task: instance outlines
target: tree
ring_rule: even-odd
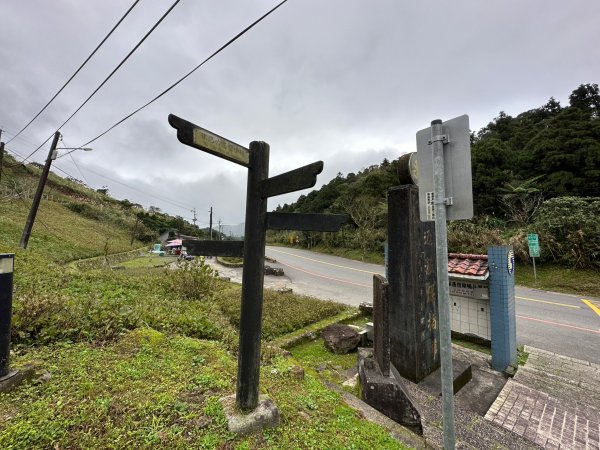
[[[581,84],[578,88],[573,91],[569,98],[571,107],[577,108],[587,112],[592,117],[598,117],[600,112],[600,94],[598,84]]]
[[[542,194],[540,190],[537,186],[537,182],[544,176],[540,175],[524,181],[514,181],[506,184],[499,190],[502,192],[501,199],[507,218],[519,225],[525,225],[529,223],[543,202]]]

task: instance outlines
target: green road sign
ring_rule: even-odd
[[[530,257],[539,257],[540,255],[540,248],[539,243],[538,234],[531,233],[527,235],[528,242],[529,252]]]

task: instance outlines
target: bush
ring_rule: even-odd
[[[264,296],[262,334],[264,339],[271,339],[293,331],[320,320],[337,314],[345,310],[347,306],[330,301],[324,301],[311,297],[280,293],[270,290],[264,290]],[[217,300],[224,314],[233,326],[239,329],[241,304],[239,290],[232,289],[219,296]]]
[[[485,216],[481,218],[464,221],[454,221],[449,223],[448,228],[448,246],[449,252],[457,253],[480,254],[487,254],[487,250],[488,246],[504,244],[503,234],[504,222],[489,216]]]
[[[178,333],[194,337],[214,339],[222,337],[223,329],[222,322],[211,302],[206,302],[208,286],[213,281],[213,276],[192,274],[196,281],[193,285],[194,296],[183,297],[173,290],[171,276],[177,277],[177,271],[170,271],[163,277],[152,274],[131,277],[124,273],[105,270],[77,271],[65,271],[55,266],[47,270],[40,265],[35,275],[19,276],[19,281],[15,283],[15,293],[13,305],[12,341],[16,344],[41,344],[59,341],[104,341],[113,339],[124,331],[144,326],[171,333]],[[209,278],[208,282],[201,280]]]
[[[216,281],[215,274],[212,268],[206,264],[202,259],[196,259],[192,261],[185,261],[179,262],[176,270],[169,270],[167,275],[171,291],[183,298],[193,300],[203,300],[209,298],[215,287]]]
[[[544,202],[538,212],[533,224],[533,231],[539,234],[542,260],[551,261],[576,268],[600,267],[600,210],[600,198],[566,197],[557,197]]]

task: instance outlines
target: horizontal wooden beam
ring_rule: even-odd
[[[218,256],[241,257],[243,256],[244,241],[229,241],[195,240],[184,240],[183,245],[187,250],[188,254],[195,256]]]
[[[315,214],[289,213],[269,212],[267,215],[267,229],[276,230],[320,231],[325,232],[331,232],[338,231],[344,223],[348,222],[349,216],[342,214]]]
[[[249,150],[238,144],[211,132],[188,121],[172,114],[169,114],[168,119],[170,125],[177,130],[177,137],[180,142],[184,144],[201,150],[245,167],[249,167]]]
[[[323,169],[323,162],[319,161],[293,170],[265,180],[261,184],[260,190],[263,198],[271,197],[312,187],[316,184],[317,176]]]

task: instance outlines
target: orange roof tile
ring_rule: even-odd
[[[476,277],[483,277],[487,278],[488,272],[488,259],[487,255],[462,254],[454,253],[449,253],[448,258],[448,272],[451,277],[452,274],[459,275],[464,275]]]

